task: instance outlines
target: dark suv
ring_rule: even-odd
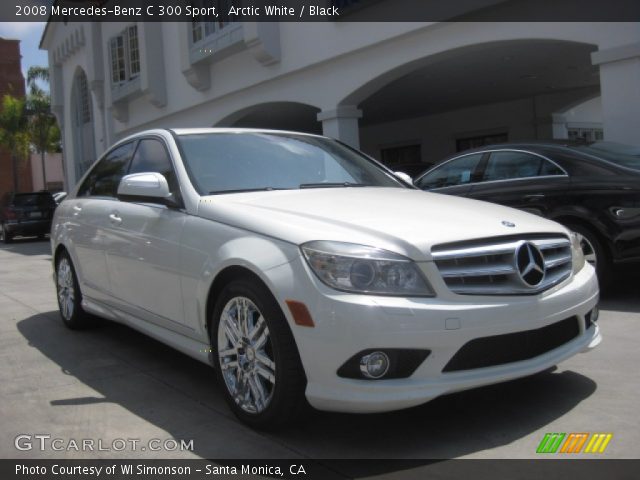
[[[31,192],[29,193],[9,193],[4,196],[0,210],[0,220],[2,228],[3,239],[5,243],[10,243],[15,236],[36,236],[43,238],[50,232],[53,213],[56,207],[55,200],[50,192]]]
[[[610,280],[611,267],[616,263],[640,261],[640,148],[608,142],[599,142],[590,144],[519,143],[488,146],[460,153],[445,160],[415,180],[415,185],[424,190],[463,196],[510,206],[549,218],[563,224],[580,235],[586,259],[596,267],[602,286]]]

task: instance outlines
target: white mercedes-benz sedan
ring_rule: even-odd
[[[56,287],[62,321],[70,328],[82,328],[96,316],[129,325],[213,367],[230,407],[240,419],[256,427],[273,427],[292,419],[307,403],[318,409],[348,412],[379,412],[418,405],[443,394],[534,374],[596,346],[601,340],[597,319],[598,287],[594,269],[585,261],[577,238],[561,225],[520,211],[488,203],[419,191],[367,156],[330,138],[293,132],[235,129],[149,130],[124,139],[107,151],[89,170],[56,211],[51,234]]]

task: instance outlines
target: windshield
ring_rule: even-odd
[[[366,157],[332,140],[320,137],[270,132],[222,132],[214,133],[184,134],[177,137],[184,161],[197,190],[202,194],[230,193],[257,190],[369,186],[405,188],[403,184]]]
[[[621,144],[613,142],[598,142],[588,145],[575,146],[575,148],[586,153],[603,159],[624,167],[640,170],[640,147]]]

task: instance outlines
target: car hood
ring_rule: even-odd
[[[430,248],[438,244],[506,235],[537,233],[566,233],[566,229],[557,223],[514,209],[485,202],[409,189],[373,187],[351,187],[347,188],[326,188],[240,193],[206,196],[201,198],[198,216],[300,245],[311,240],[332,240],[374,246],[399,253],[418,261],[431,259]],[[516,225],[511,227],[503,225],[503,221]]]

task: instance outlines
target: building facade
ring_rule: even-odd
[[[67,185],[73,185],[93,161],[114,141],[143,129],[161,127],[229,126],[287,129],[321,133],[345,141],[392,165],[419,161],[430,164],[453,152],[490,142],[582,137],[640,145],[638,133],[640,105],[640,29],[638,23],[511,23],[507,22],[395,23],[333,22],[311,23],[257,23],[241,22],[215,23],[197,22],[189,23],[48,23],[40,46],[49,52],[53,109],[62,128]]]
[[[9,94],[18,97],[23,97],[25,94],[25,80],[21,70],[20,41],[8,39],[0,38],[0,99]],[[14,164],[10,153],[5,149],[0,147],[0,199],[6,193],[14,190]],[[18,184],[18,191],[32,191],[31,163],[26,159],[22,159],[18,163],[18,171],[16,177]]]

